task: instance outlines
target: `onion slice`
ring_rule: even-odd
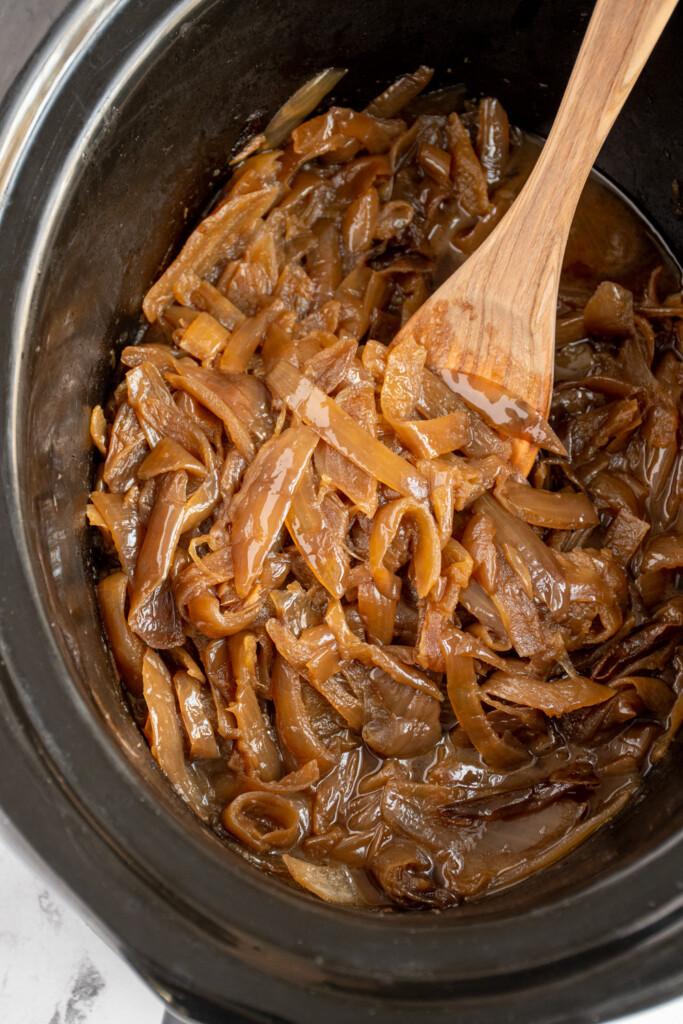
[[[461,397],[466,404],[477,412],[487,424],[505,435],[520,438],[553,452],[567,456],[566,450],[557,436],[545,419],[522,398],[490,380],[479,376],[440,368],[440,375],[453,392]]]
[[[461,654],[459,641],[447,631],[441,643],[447,669],[447,692],[460,726],[488,765],[504,772],[520,766],[527,756],[525,751],[519,746],[513,746],[497,734],[487,717],[483,708],[472,657]]]
[[[149,647],[144,654],[142,670],[143,691],[149,714],[145,731],[153,756],[174,787],[202,819],[208,820],[208,806],[196,780],[190,775],[185,760],[182,734],[171,676],[160,656]]]
[[[547,546],[528,524],[507,512],[498,501],[488,494],[483,494],[474,505],[475,511],[485,512],[494,522],[498,541],[502,544],[508,544],[516,547],[526,563],[534,591],[553,613],[560,616],[566,613],[569,599],[569,587],[566,580],[566,576],[553,550]]]
[[[316,864],[284,854],[282,858],[294,881],[314,894],[328,902],[352,906],[368,906],[379,905],[384,902],[380,894],[374,890],[363,871],[349,868],[341,864]]]
[[[289,511],[293,495],[310,459],[318,437],[305,427],[290,427],[278,437],[265,443],[246,471],[241,488],[234,497],[230,511],[232,526],[232,549],[235,573],[235,587],[240,598],[246,598],[257,579]]]
[[[427,497],[428,489],[426,480],[409,462],[377,440],[347,413],[331,398],[317,388],[290,363],[279,361],[267,377],[269,385],[305,423],[311,427],[326,441],[368,474],[375,477],[402,495],[423,500]]]
[[[434,74],[434,69],[421,65],[415,72],[401,76],[379,95],[365,108],[365,112],[373,116],[383,118],[390,118],[396,116],[405,106],[422,92],[430,82]]]
[[[509,478],[496,489],[496,495],[503,506],[510,512],[532,525],[546,528],[568,530],[598,525],[599,518],[589,498],[581,492],[553,492],[536,488]]]
[[[345,75],[348,69],[331,67],[321,71],[310,79],[291,96],[275,114],[263,132],[264,140],[263,148],[277,148],[285,141],[292,131],[308,117],[321,101]]]
[[[523,706],[535,708],[552,717],[557,717],[579,709],[603,703],[614,696],[614,690],[589,678],[579,676],[554,680],[548,682],[520,674],[503,671],[493,672],[483,685],[482,690],[486,693]]]
[[[413,526],[416,537],[413,559],[414,578],[419,600],[426,597],[439,577],[441,569],[441,553],[439,537],[435,521],[427,507],[411,498],[403,498],[385,504],[375,515],[369,541],[369,566],[375,585],[384,597],[395,600],[400,596],[401,580],[386,567],[384,560],[398,532],[404,518],[408,518]]]

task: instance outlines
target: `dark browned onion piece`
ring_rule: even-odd
[[[501,181],[509,156],[509,147],[510,143],[508,118],[499,101],[492,98],[485,98],[480,101],[479,108],[479,121],[476,142],[477,155],[486,174],[487,181],[490,187]]]
[[[388,118],[396,115],[428,85],[434,75],[434,70],[422,65],[412,74],[404,75],[391,85],[371,102],[366,108],[366,112],[376,117]]]
[[[478,376],[440,368],[439,373],[454,393],[460,396],[466,404],[478,412],[487,423],[505,435],[522,438],[550,451],[566,454],[564,447],[548,423],[523,399],[491,381]]]
[[[458,901],[446,888],[438,886],[432,876],[434,868],[427,854],[415,844],[399,839],[384,847],[371,861],[371,870],[385,891],[397,904],[407,906],[447,906]]]

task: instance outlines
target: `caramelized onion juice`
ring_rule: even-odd
[[[465,101],[461,90],[422,95],[432,71],[423,67],[399,80],[361,112],[338,107],[303,121],[340,72],[319,75],[240,156],[219,201],[145,297],[146,333],[140,344],[123,349],[118,387],[92,414],[91,434],[102,456],[88,514],[103,544],[100,610],[120,679],[156,760],[176,790],[204,821],[256,863],[330,901],[358,906],[446,907],[508,885],[555,861],[611,818],[637,788],[644,771],[665,752],[683,717],[681,562],[683,470],[679,423],[683,346],[683,302],[676,266],[628,202],[595,176],[586,187],[569,242],[558,306],[556,378],[550,425],[504,388],[431,367],[415,343],[391,345],[399,329],[438,284],[474,250],[508,209],[536,158],[538,142],[511,128],[497,100]],[[508,459],[519,436],[541,446],[529,480],[520,477]]]

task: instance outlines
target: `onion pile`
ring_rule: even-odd
[[[333,902],[357,906],[447,907],[513,883],[556,860],[615,814],[671,741],[683,717],[682,661],[683,463],[679,423],[683,345],[682,292],[665,294],[655,271],[637,294],[612,280],[587,289],[565,280],[558,307],[557,370],[550,425],[502,388],[437,371],[414,342],[391,344],[401,327],[449,271],[477,247],[508,208],[518,190],[520,139],[496,99],[465,103],[444,114],[445,94],[415,100],[433,74],[422,68],[398,81],[361,112],[339,106],[298,124],[340,73],[329,71],[246,150],[216,205],[144,298],[147,334],[122,352],[120,383],[91,419],[91,435],[102,456],[87,515],[101,538],[103,572],[98,591],[102,619],[120,678],[154,757],[176,790],[200,817],[256,863]],[[509,462],[516,436],[542,445],[528,481]]]

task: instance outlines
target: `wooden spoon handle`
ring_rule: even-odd
[[[431,366],[480,376],[519,394],[544,417],[548,414],[552,386],[557,295],[564,251],[578,200],[592,166],[613,123],[678,0],[598,0],[554,126],[529,179],[505,217],[455,274],[448,278],[403,327],[396,339],[411,337],[425,348]],[[528,444],[514,455],[517,466],[527,473],[535,450]]]
[[[670,16],[677,4],[677,0],[597,0],[596,5],[553,127],[532,174],[516,203],[516,216],[524,227],[524,233],[538,231],[540,244],[539,263],[551,258],[555,246],[564,244],[585,181],[613,124]],[[552,165],[552,174],[546,174],[546,168]]]

